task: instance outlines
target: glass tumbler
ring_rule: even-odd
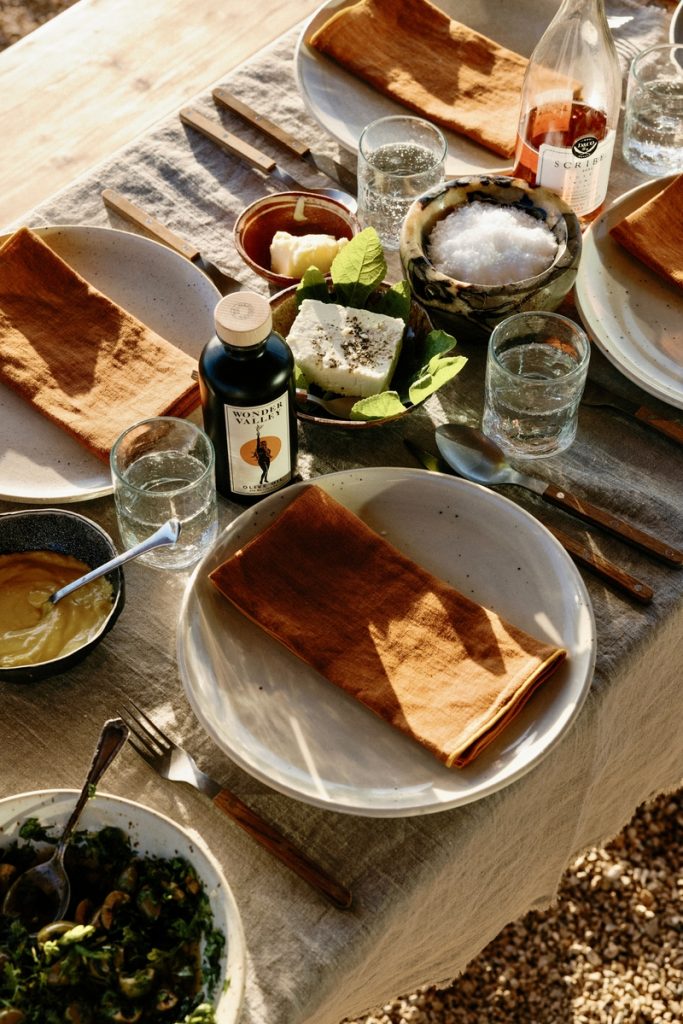
[[[532,459],[556,454],[569,447],[576,435],[579,403],[585,386],[590,354],[589,342],[583,330],[566,317],[551,312],[524,312],[509,317],[494,328],[489,341],[486,367],[483,430],[511,457]]]
[[[641,172],[654,177],[665,176],[683,171],[683,44],[662,44],[644,51],[636,56],[630,66],[626,98],[623,140],[623,156],[630,164]]]
[[[406,115],[398,115],[380,118],[366,126],[360,136],[358,148],[358,219],[363,227],[374,226],[385,249],[398,250],[402,221],[413,202],[420,194],[443,180],[447,150],[446,140],[438,127],[420,118]]]
[[[177,544],[154,549],[140,556],[140,560],[159,568],[177,570],[187,568],[197,561],[213,542],[217,534],[217,512],[213,445],[203,430],[190,421],[171,417],[155,417],[136,423],[121,434],[111,449],[110,459],[117,516],[122,540],[126,548],[139,543],[170,518],[177,517],[182,525]]]

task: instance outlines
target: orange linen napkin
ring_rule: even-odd
[[[123,429],[141,419],[158,415],[186,416],[199,403],[198,388],[190,376],[197,362],[174,347],[90,285],[29,229],[21,228],[0,249],[0,379],[101,459],[107,460],[111,446]]]
[[[410,560],[317,486],[307,486],[272,524],[210,574],[212,582],[236,607],[304,661],[397,728],[420,742],[449,767],[467,765],[502,731],[533,692],[563,660],[567,652],[533,638],[457,592]]]
[[[309,44],[395,100],[440,125],[468,137],[507,158],[514,153],[520,108],[521,91],[527,59],[450,18],[427,0],[360,0],[352,6],[338,11],[307,40]]]
[[[667,187],[646,203],[610,229],[610,235],[633,255],[663,277],[683,289],[683,175],[680,175]]]

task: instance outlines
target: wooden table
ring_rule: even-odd
[[[0,226],[14,220],[178,107],[315,9],[319,0],[262,0],[248,5],[239,0],[81,0],[0,54],[0,133],[4,153],[0,166]]]

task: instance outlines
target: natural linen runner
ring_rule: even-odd
[[[406,557],[321,489],[313,484],[305,488],[270,526],[211,573],[212,582],[235,606],[304,661],[398,729],[420,742],[448,767],[468,765],[516,715],[532,693],[561,663],[567,652],[533,638],[467,598]]]
[[[611,236],[639,260],[679,288],[683,288],[683,175],[679,175],[672,183],[646,203],[634,211],[610,230]]]
[[[467,136],[498,154],[509,157],[514,153],[522,84],[527,63],[525,58],[449,17],[427,0],[360,0],[356,4],[336,12],[306,42],[368,82],[378,90],[442,126]]]
[[[158,415],[186,416],[198,403],[198,391],[190,376],[196,363],[89,284],[32,231],[22,227],[0,249],[0,379],[102,460],[107,460],[112,445],[122,430],[141,419]]]

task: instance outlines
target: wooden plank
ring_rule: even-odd
[[[0,162],[0,225],[8,224],[200,92],[315,9],[320,0],[258,0],[257,4],[236,0],[81,0],[0,54],[0,134],[3,158]]]

